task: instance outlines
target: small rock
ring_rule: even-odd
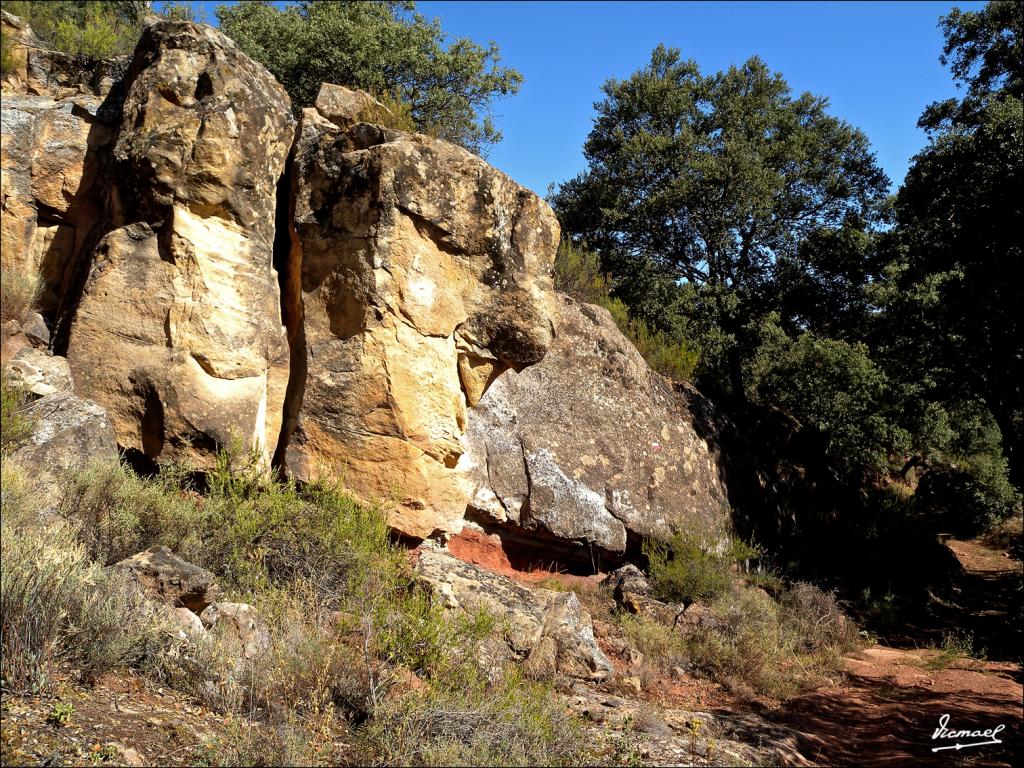
[[[33,346],[39,348],[44,348],[48,346],[50,341],[50,331],[42,315],[37,312],[33,312],[28,315],[26,322],[22,325],[21,330]]]
[[[212,603],[202,613],[200,617],[205,628],[209,630],[224,633],[234,637],[241,643],[241,658],[248,660],[258,657],[271,648],[271,637],[265,621],[252,605],[241,603],[224,603]]]
[[[198,615],[189,609],[183,607],[179,607],[174,610],[173,615],[180,628],[179,633],[180,639],[185,640],[200,639],[208,636],[207,631]]]
[[[631,593],[642,596],[649,596],[652,590],[649,582],[643,572],[636,566],[632,564],[626,564],[609,575],[607,584],[612,588],[615,599],[621,603],[624,594]]]
[[[628,691],[630,693],[637,696],[642,692],[642,688],[641,681],[636,677],[626,677],[621,680],[621,687]]]
[[[220,597],[222,590],[215,584],[213,574],[178,557],[166,546],[156,546],[118,562],[114,567],[130,572],[149,597],[164,599],[174,607],[186,608],[195,614],[200,614]]]

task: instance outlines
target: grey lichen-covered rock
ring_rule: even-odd
[[[30,347],[25,347],[4,364],[3,369],[12,385],[26,393],[32,399],[60,393],[67,394],[72,391],[72,378],[66,358],[53,355],[43,350]]]
[[[527,657],[527,667],[539,674],[555,671],[570,677],[605,679],[614,673],[613,667],[596,642],[590,615],[580,604],[574,593],[527,588],[505,577],[459,560],[443,552],[425,547],[420,552],[416,567],[417,576],[429,586],[440,601],[449,608],[475,611],[484,610],[496,618],[505,631],[505,640],[516,654]]]
[[[30,403],[26,412],[32,423],[32,432],[25,442],[10,452],[10,458],[36,479],[46,495],[53,496],[57,493],[59,476],[69,470],[81,468],[93,462],[117,461],[118,455],[114,433],[105,410],[97,404],[66,392],[56,392],[39,398]]]
[[[149,597],[162,600],[177,608],[186,608],[197,615],[222,596],[222,591],[216,583],[212,573],[177,556],[167,546],[155,546],[116,563],[114,567],[131,575]]]
[[[652,372],[634,346],[623,336],[606,310],[559,296],[555,316],[555,340],[544,360],[523,370],[503,372],[469,413],[465,440],[467,449],[458,466],[474,487],[471,506],[499,524],[546,531],[559,538],[622,553],[629,535],[667,537],[679,529],[718,533],[729,526],[729,506],[713,448],[697,432],[686,401],[664,378]]]
[[[560,230],[552,211],[541,199],[469,152],[443,141],[358,123],[342,130],[313,108],[304,110],[294,154],[292,267],[286,292],[286,311],[305,317],[301,334],[293,338],[293,370],[304,372],[304,387],[296,387],[286,428],[291,435],[284,460],[289,474],[303,481],[325,474],[339,475],[361,497],[397,498],[390,524],[410,536],[425,538],[436,532],[458,530],[466,508],[467,490],[454,468],[462,452],[466,413],[500,372],[537,363],[551,343],[551,268]]]
[[[105,233],[87,259],[88,272],[70,331],[68,355],[77,391],[107,407],[121,446],[141,452],[151,459],[189,461],[199,470],[213,465],[217,449],[236,440],[269,456],[276,447],[288,374],[287,336],[282,324],[278,278],[273,265],[276,191],[295,132],[287,93],[265,68],[246,57],[232,41],[208,26],[164,20],[148,21],[125,79],[119,130],[108,171]]]

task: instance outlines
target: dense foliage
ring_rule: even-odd
[[[729,447],[731,499],[742,517],[792,545],[786,561],[829,567],[829,557],[810,556],[838,545],[854,553],[927,546],[937,530],[973,534],[1021,509],[1024,357],[1017,272],[1022,261],[1024,154],[1024,5],[994,1],[978,11],[953,10],[939,22],[947,38],[941,62],[948,64],[964,96],[928,106],[919,123],[929,137],[894,197],[862,131],[829,114],[824,97],[792,94],[781,74],[770,72],[758,58],[716,74],[706,74],[676,51],[659,45],[648,64],[624,80],[608,80],[584,149],[588,167],[551,196],[568,239],[594,250],[611,301],[623,302],[623,312],[700,352],[696,383],[714,396],[736,426]]]
[[[217,8],[221,29],[253,58],[266,66],[288,91],[296,107],[311,106],[323,81],[362,89],[378,95],[388,94],[408,105],[417,128],[480,153],[501,138],[490,117],[490,105],[496,97],[516,94],[523,78],[516,70],[501,66],[498,48],[493,42],[486,47],[466,38],[448,39],[437,20],[429,21],[415,12],[413,2],[304,2],[280,8],[268,2],[249,2]]]
[[[148,4],[140,0],[11,0],[3,4],[5,10],[27,21],[42,43],[51,48],[87,59],[104,59],[128,53],[133,49],[138,37],[142,18],[148,10]]]

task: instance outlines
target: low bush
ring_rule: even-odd
[[[619,619],[619,623],[623,630],[625,637],[633,648],[639,651],[665,675],[670,674],[672,666],[680,666],[688,662],[688,649],[683,635],[674,629],[654,620],[642,615],[623,614]]]
[[[718,536],[709,536],[688,532],[677,532],[670,541],[647,539],[643,544],[643,551],[648,559],[651,582],[655,597],[667,603],[682,603],[684,612],[693,602],[710,600],[729,589],[731,582],[731,568],[735,563],[758,556],[758,551],[736,539]]]
[[[7,321],[12,320],[20,324],[25,322],[28,315],[34,308],[42,291],[42,284],[38,275],[24,270],[16,266],[4,265],[0,269],[0,320]]]
[[[0,627],[3,689],[16,692],[40,691],[50,684],[56,662],[66,662],[81,679],[89,680],[111,669],[154,661],[172,638],[169,616],[161,606],[149,602],[123,574],[107,571],[90,560],[79,540],[77,525],[64,521],[41,521],[31,503],[32,491],[11,461],[4,461],[0,499],[0,547],[3,553],[3,568],[0,574]]]
[[[795,586],[784,595],[780,605],[759,589],[735,589],[722,594],[710,605],[710,614],[687,638],[687,648],[693,664],[739,693],[753,692],[784,699],[818,686],[838,669],[840,655],[853,647],[857,633],[851,622],[844,619],[832,596],[806,584]]]
[[[148,9],[146,3],[129,0],[96,0],[92,2],[77,2],[70,0],[7,0],[3,8],[27,21],[43,44],[53,49],[87,59],[102,59],[128,53],[132,50],[139,36],[142,17]]]
[[[528,680],[513,670],[509,670],[494,684],[480,678],[467,687],[457,688],[443,683],[388,700],[357,733],[360,750],[358,764],[429,766],[467,765],[485,766],[571,765],[586,762],[583,743],[574,723],[549,686]]]
[[[21,444],[31,435],[33,427],[33,421],[30,410],[26,408],[27,403],[24,392],[10,381],[6,375],[0,375],[0,455],[5,455]]]

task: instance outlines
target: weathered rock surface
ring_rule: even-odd
[[[200,616],[203,626],[208,630],[219,634],[224,638],[232,639],[237,642],[241,660],[253,660],[267,652],[271,646],[271,637],[266,622],[253,606],[243,603],[220,602],[212,604],[205,609]]]
[[[93,160],[98,149],[110,141],[110,131],[96,116],[101,102],[97,97],[77,94],[57,100],[45,95],[4,92],[0,121],[0,208],[0,245],[6,280],[19,273],[29,280],[38,274],[41,285],[38,306],[51,314],[58,306],[67,271],[91,224],[98,215],[95,198],[85,192],[91,189],[96,179],[98,164]]]
[[[288,373],[287,340],[282,324],[277,274],[273,266],[276,190],[293,137],[294,125],[286,92],[264,68],[244,56],[232,42],[211,27],[163,20],[147,23],[125,81],[122,114],[108,172],[106,233],[93,251],[69,339],[68,356],[77,392],[107,407],[120,445],[162,460],[190,460],[198,469],[211,465],[216,449],[237,439],[270,455],[276,446]]]
[[[69,470],[82,468],[93,462],[118,461],[118,452],[113,430],[105,410],[97,404],[71,394],[58,392],[41,397],[30,404],[28,414],[32,420],[32,432],[23,443],[10,452],[10,457],[34,479],[43,497],[38,501],[47,503],[54,502],[59,494],[59,476]]]
[[[339,85],[324,83],[319,90],[315,105],[315,112],[339,128],[347,128],[359,122],[372,123],[377,114],[391,114],[387,107],[364,91],[350,89]]]
[[[289,474],[301,480],[334,473],[359,495],[399,499],[391,524],[408,535],[420,537],[459,527],[466,507],[466,489],[454,468],[463,452],[462,438],[467,412],[500,372],[538,363],[550,345],[550,268],[560,232],[551,210],[538,197],[465,150],[442,141],[360,123],[341,129],[311,108],[302,117],[293,170],[293,265],[286,311],[304,315],[304,335],[294,337],[293,369],[305,371],[304,392],[292,398],[286,464]]]
[[[467,447],[458,467],[473,483],[472,507],[495,523],[548,532],[556,537],[623,553],[630,535],[667,537],[679,529],[716,533],[728,527],[729,507],[713,450],[696,432],[685,401],[663,378],[652,372],[633,345],[620,333],[607,310],[559,296],[555,316],[555,341],[544,360],[523,370],[504,372],[469,412],[465,440]]]
[[[59,393],[69,394],[72,389],[72,377],[66,358],[52,355],[45,351],[31,347],[25,347],[4,363],[3,370],[12,385],[23,391],[31,398],[38,398]]]
[[[212,573],[180,558],[165,546],[155,546],[116,563],[114,567],[129,573],[148,596],[162,600],[176,608],[185,608],[198,615],[223,594]]]
[[[543,670],[550,666],[553,658],[555,670],[567,676],[594,679],[603,679],[613,674],[613,667],[596,642],[591,618],[572,592],[558,592],[542,589],[531,590],[509,579],[430,548],[422,548],[416,566],[416,572],[420,579],[429,585],[445,606],[453,609],[486,610],[506,627],[505,638],[511,649],[520,656],[529,656],[528,664]]]

